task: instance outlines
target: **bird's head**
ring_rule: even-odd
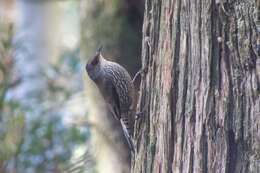
[[[86,65],[86,70],[89,76],[92,80],[94,80],[98,78],[101,72],[100,73],[100,69],[101,71],[100,66],[102,55],[101,56],[102,46],[101,46],[97,49],[96,53],[93,58],[90,58]]]

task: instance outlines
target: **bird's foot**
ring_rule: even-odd
[[[145,106],[144,106],[142,111],[141,112],[137,112],[135,116],[135,120],[137,120],[141,118],[145,117],[145,114],[148,109],[148,103],[146,103]]]
[[[148,69],[147,65],[146,67],[139,70],[135,75],[132,81],[132,83],[134,83],[136,79],[139,75],[142,75],[146,73]]]
[[[145,115],[145,111],[140,112],[136,113],[135,118],[135,120],[139,120],[139,119],[144,117]]]

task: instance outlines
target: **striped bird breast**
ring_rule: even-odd
[[[111,81],[115,87],[119,98],[120,105],[120,109],[121,113],[131,111],[135,111],[135,89],[131,78],[129,74],[123,67],[118,64],[113,62],[109,62],[106,67],[104,72],[107,77],[108,75],[109,80],[111,80]]]

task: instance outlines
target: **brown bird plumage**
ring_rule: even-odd
[[[106,60],[101,54],[101,47],[96,53],[96,54],[93,58],[89,60],[86,66],[86,70],[89,76],[95,83],[99,89],[105,101],[108,106],[109,110],[114,116],[118,120],[119,120],[122,126],[123,131],[128,143],[131,150],[134,151],[134,145],[132,139],[134,125],[134,121],[136,108],[136,98],[135,94],[136,94],[133,82],[127,70],[120,65],[114,62]]]

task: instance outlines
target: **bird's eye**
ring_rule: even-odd
[[[98,64],[99,60],[99,55],[96,55],[92,61],[91,64],[94,66]]]

